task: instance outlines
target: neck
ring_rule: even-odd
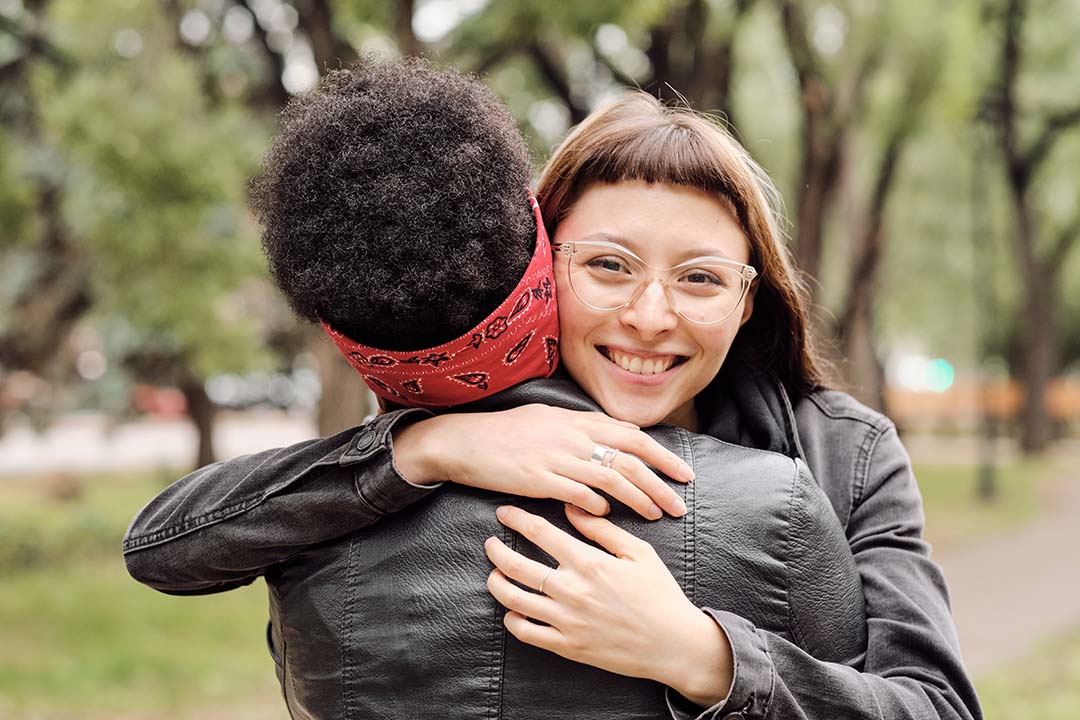
[[[699,426],[699,420],[696,406],[693,401],[689,401],[665,418],[664,422],[677,426],[692,432],[698,432]]]

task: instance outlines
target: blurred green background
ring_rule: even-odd
[[[813,279],[818,329],[845,388],[897,420],[911,446],[927,505],[928,533],[950,578],[964,648],[992,718],[1080,717],[1080,599],[1080,573],[1067,565],[1039,565],[1079,544],[1080,294],[1080,5],[1074,0],[596,0],[587,3],[517,0],[0,0],[0,648],[0,718],[285,717],[263,641],[266,596],[260,586],[209,598],[169,598],[127,579],[118,543],[129,518],[154,492],[196,464],[355,425],[372,406],[352,371],[317,334],[295,322],[267,276],[245,194],[285,101],[364,52],[419,54],[484,76],[519,120],[539,165],[570,126],[620,90],[633,86],[714,114],[728,125],[779,184],[787,207],[791,245]],[[1018,553],[1040,582],[1024,582],[999,560],[1006,551]]]

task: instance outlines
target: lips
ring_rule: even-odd
[[[657,375],[665,372],[687,360],[686,356],[674,354],[658,354],[654,353],[642,354],[632,353],[624,350],[611,348],[606,346],[597,346],[597,350],[612,363],[629,372],[642,375]]]

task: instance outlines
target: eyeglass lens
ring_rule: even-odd
[[[733,312],[741,300],[748,282],[738,267],[717,261],[704,261],[659,272],[676,312],[693,321],[707,323],[720,321]],[[623,307],[634,300],[640,289],[656,275],[635,258],[620,253],[608,247],[576,246],[569,259],[569,277],[572,289],[582,302],[597,309],[612,310]]]

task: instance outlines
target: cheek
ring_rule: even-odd
[[[729,319],[717,327],[701,328],[695,334],[697,342],[702,349],[709,366],[715,365],[715,370],[719,370],[729,351],[740,326],[740,318],[736,317],[733,321]]]

